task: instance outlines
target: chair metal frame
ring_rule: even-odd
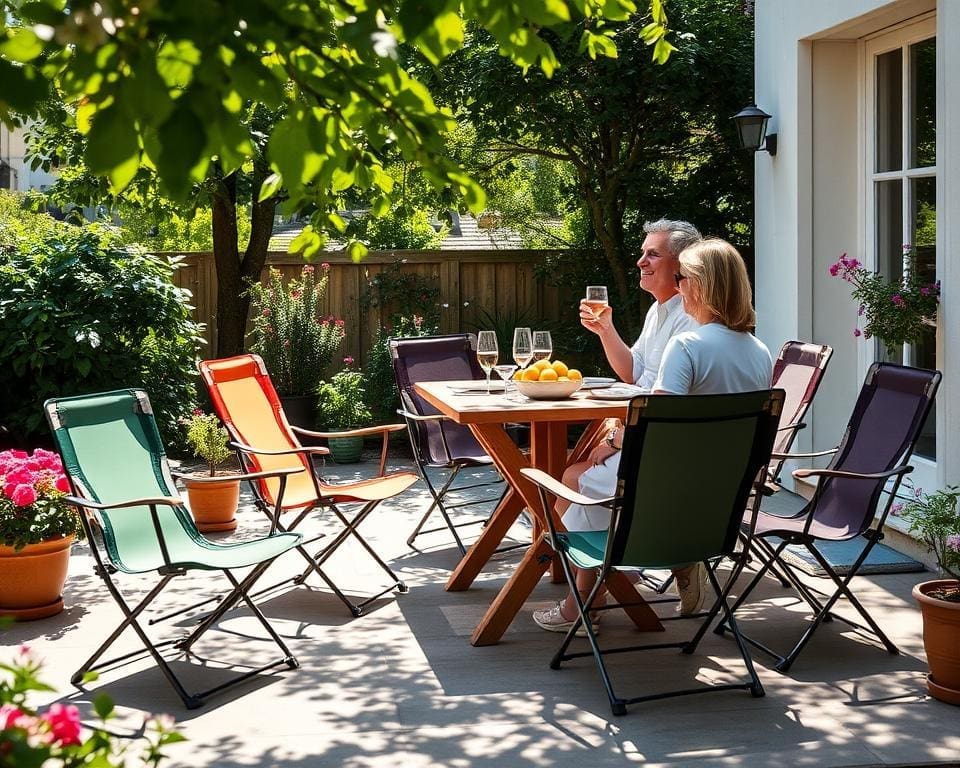
[[[300,664],[254,602],[248,590],[276,558],[298,545],[301,537],[299,533],[275,533],[242,543],[222,544],[211,542],[201,535],[176,492],[146,392],[134,389],[46,400],[44,409],[72,491],[65,499],[82,511],[80,518],[95,564],[95,570],[125,617],[123,621],[71,677],[71,683],[82,690],[89,673],[148,653],[188,709],[197,708],[213,695],[268,670],[282,666],[295,670]],[[281,650],[283,656],[205,690],[190,693],[160,651],[170,645],[190,657],[193,646],[241,599]],[[152,495],[100,502],[106,489],[97,487],[89,480],[89,458],[78,454],[71,432],[77,407],[86,410],[82,417],[87,421],[98,406],[111,421],[84,423],[84,427],[110,424],[131,417],[141,430],[127,429],[135,439],[142,438],[155,485],[144,490]],[[144,612],[173,580],[197,570],[221,571],[232,586],[226,596],[218,596],[219,605],[185,636],[154,642],[139,619]],[[144,524],[136,528],[139,535],[155,537],[159,559],[153,568],[136,568],[122,559],[120,542],[131,540],[130,525],[116,526],[130,516],[138,516]],[[161,580],[136,604],[124,596],[114,577],[120,573],[141,574],[155,571]],[[128,627],[136,633],[145,648],[100,661],[102,656]],[[251,568],[241,579],[232,573],[233,567],[220,567],[202,559],[204,555],[234,556],[237,568]],[[272,477],[283,487],[294,470],[244,474],[243,479],[256,480]],[[259,558],[253,550],[272,540],[276,553]],[[175,545],[178,552],[188,548],[195,559],[177,561],[170,553]],[[118,471],[133,458],[129,451],[118,458]],[[250,552],[246,559],[236,556]]]
[[[260,590],[266,591],[288,583],[303,585],[312,572],[316,574],[356,618],[362,615],[365,607],[394,589],[405,594],[409,588],[363,537],[358,529],[380,503],[401,493],[416,482],[417,476],[409,471],[384,474],[389,433],[404,429],[402,424],[391,424],[333,433],[313,431],[291,426],[287,420],[262,359],[253,353],[228,358],[200,361],[199,368],[216,412],[233,439],[231,443],[244,469],[249,472],[262,471],[264,467],[287,466],[305,470],[310,483],[298,478],[297,493],[291,498],[291,485],[287,484],[286,495],[280,493],[270,480],[259,480],[252,485],[256,507],[270,519],[272,531],[295,531],[314,510],[329,510],[342,526],[330,542],[312,555],[305,548],[325,537],[323,533],[301,543],[296,549],[306,562],[304,570],[297,575]],[[325,482],[317,471],[312,459],[325,457],[330,451],[324,447],[300,445],[298,437],[317,438],[348,435],[363,436],[382,435],[384,447],[381,452],[380,475],[372,480],[333,484]],[[347,539],[356,540],[392,582],[382,590],[357,602],[352,601],[321,567]],[[243,415],[234,411],[223,392],[224,384],[252,378],[271,414],[272,422],[268,425],[279,447],[249,445],[244,431],[237,422]],[[350,517],[340,508],[344,505],[361,504],[360,509]],[[294,514],[293,521],[286,525],[282,515],[288,511]]]
[[[558,554],[579,613],[549,665],[556,670],[567,660],[593,655],[614,715],[624,715],[628,704],[722,690],[748,690],[755,698],[765,695],[746,644],[741,638],[728,602],[730,590],[743,566],[744,554],[736,551],[742,511],[751,499],[754,512],[759,508],[759,487],[763,484],[785,395],[781,389],[757,392],[701,396],[645,395],[632,399],[627,419],[616,496],[595,500],[569,489],[539,469],[522,469],[522,474],[536,484],[546,507],[550,496],[581,504],[609,506],[612,510],[610,531],[558,532],[551,516],[547,518],[552,546]],[[701,621],[690,640],[601,648],[587,613],[622,608],[623,603],[588,609],[605,587],[604,581],[614,568],[685,566],[693,562],[703,563],[715,599],[708,611],[669,619]],[[603,656],[631,651],[679,648],[685,654],[693,654],[711,622],[721,612],[733,631],[748,677],[740,682],[713,684],[623,698],[615,693]],[[701,484],[690,484],[688,468],[676,460],[678,445],[688,446],[695,457],[723,451],[726,465],[719,484],[707,489]],[[597,570],[598,578],[588,597],[579,595],[572,565]],[[721,586],[709,562],[720,555],[734,559],[735,567],[725,586]],[[591,649],[585,652],[568,652],[568,648],[582,625]],[[682,538],[677,535],[677,516],[686,512],[701,526],[692,523]],[[675,601],[653,599],[650,604]]]
[[[783,655],[744,633],[744,639],[776,660],[774,666],[779,672],[787,672],[822,623],[837,619],[861,632],[872,633],[892,655],[900,652],[850,589],[850,584],[876,544],[884,538],[883,527],[903,478],[914,469],[908,463],[943,376],[938,372],[887,363],[874,363],[869,369],[839,447],[825,451],[796,454],[773,454],[779,460],[833,456],[826,469],[798,469],[792,474],[797,478],[820,478],[812,499],[796,514],[786,518],[761,511],[746,533],[755,549],[763,550],[766,560],[731,607],[734,613],[750,596],[768,570],[777,566],[815,615],[791,649]],[[793,566],[780,556],[789,545],[799,545],[808,550],[833,583],[834,591],[828,596],[805,584]],[[817,542],[849,540],[863,537],[865,545],[845,577],[841,578],[816,546]],[[908,423],[896,422],[889,408],[875,415],[870,412],[876,397],[890,393],[898,398],[898,415],[910,416]],[[878,457],[865,457],[879,442],[878,430],[901,428],[894,438],[895,446]],[[867,626],[831,611],[840,598],[845,596]],[[720,635],[729,628],[722,621],[715,630]],[[877,509],[882,493],[888,494],[878,513]],[[769,541],[770,537],[781,540],[775,544]],[[849,516],[838,518],[838,510]]]
[[[396,383],[402,407],[398,411],[405,421],[417,472],[431,496],[432,502],[406,541],[412,548],[417,536],[449,529],[462,556],[466,554],[466,548],[458,532],[457,528],[484,523],[483,519],[455,523],[450,514],[451,510],[483,504],[496,504],[503,496],[445,503],[447,496],[461,494],[469,490],[503,484],[503,479],[454,486],[460,472],[468,468],[493,467],[493,461],[486,454],[466,427],[455,423],[416,395],[403,354],[404,348],[411,347],[441,346],[447,355],[455,354],[467,367],[473,379],[479,380],[484,377],[475,356],[476,340],[474,335],[465,333],[403,338],[392,338],[388,340]],[[449,430],[464,430],[467,434],[456,435],[460,442],[472,443],[473,451],[468,455],[451,449]],[[427,472],[427,468],[447,469],[449,473],[438,491]],[[434,428],[439,438],[442,455],[438,456],[430,450],[428,434]],[[442,516],[445,526],[423,529],[435,510]]]

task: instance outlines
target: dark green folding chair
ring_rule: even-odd
[[[756,697],[765,695],[745,643],[740,636],[727,603],[729,590],[743,566],[741,554],[736,552],[739,528],[751,491],[763,484],[784,399],[782,389],[726,395],[684,396],[661,395],[643,396],[631,400],[615,497],[593,500],[569,489],[539,470],[524,469],[522,474],[538,485],[545,506],[549,505],[548,494],[576,503],[605,505],[612,508],[610,531],[558,533],[549,517],[551,543],[560,556],[565,575],[578,604],[578,616],[550,663],[557,670],[564,660],[594,655],[614,715],[624,714],[629,703],[718,690],[747,689]],[[586,613],[611,569],[668,568],[681,567],[701,561],[716,597],[709,611],[671,618],[700,620],[700,625],[691,640],[601,649]],[[604,661],[605,654],[676,647],[691,655],[720,610],[733,631],[749,677],[745,682],[709,685],[624,698],[616,696]],[[599,578],[590,595],[584,599],[577,593],[572,566],[596,570]],[[723,556],[734,559],[732,575],[723,589],[708,561]],[[566,651],[581,625],[585,628],[591,651],[570,653]],[[602,610],[623,607],[619,605],[606,605]],[[755,508],[761,494],[753,494]]]
[[[239,543],[217,544],[202,537],[176,492],[147,395],[143,390],[130,389],[47,401],[44,408],[73,493],[67,500],[83,509],[82,521],[98,573],[126,618],[71,678],[72,684],[81,687],[87,673],[148,652],[188,708],[198,707],[211,695],[274,667],[298,668],[298,662],[247,594],[247,588],[275,558],[300,544],[301,534],[281,533]],[[282,651],[283,657],[200,692],[189,694],[160,651],[170,645],[189,656],[194,644],[242,599]],[[218,606],[184,637],[154,643],[138,618],[174,578],[196,571],[221,571],[232,586]],[[153,572],[159,576],[159,581],[138,604],[127,601],[116,583],[118,574],[144,574]],[[145,649],[96,663],[128,626],[140,637]],[[282,487],[290,471],[251,474],[243,477],[279,476]],[[233,569],[249,569],[241,579],[234,575]]]

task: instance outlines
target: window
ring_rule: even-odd
[[[909,244],[916,268],[922,277],[934,281],[937,273],[936,216],[936,49],[934,20],[928,19],[876,37],[867,42],[867,108],[866,251],[874,269],[891,278],[903,273],[908,264],[905,245]],[[935,328],[931,325],[921,343],[905,345],[891,354],[881,342],[876,342],[870,357],[927,368],[937,368]],[[936,461],[936,415],[931,411],[915,454]]]

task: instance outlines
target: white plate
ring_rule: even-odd
[[[606,377],[588,377],[583,377],[583,382],[582,389],[588,390],[604,388],[608,387],[617,383],[617,379]]]
[[[587,396],[593,399],[608,400],[627,400],[639,395],[648,393],[642,387],[620,383],[603,389],[597,389],[589,392]]]
[[[469,381],[459,382],[451,388],[454,393],[470,393],[481,392],[486,393],[487,389],[487,384],[485,380],[477,380],[472,382]],[[504,387],[504,381],[492,378],[490,384],[491,391],[503,391]]]

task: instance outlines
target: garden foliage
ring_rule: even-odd
[[[58,454],[37,448],[32,454],[18,450],[10,450],[0,453],[0,545],[21,549],[28,544],[35,544],[48,539],[55,539],[81,533],[81,523],[76,510],[63,499],[70,489]]]
[[[321,382],[318,391],[318,413],[321,424],[328,430],[344,430],[368,425],[372,418],[371,409],[367,406],[363,374],[359,371],[350,370],[348,365],[354,361],[348,357],[344,361],[348,367],[334,375],[329,381]]]
[[[167,442],[178,442],[178,418],[187,414],[195,398],[196,358],[201,342],[199,327],[191,318],[188,292],[176,287],[171,280],[175,263],[119,244],[114,234],[104,229],[49,224],[44,231],[20,233],[0,220],[0,356],[6,364],[0,381],[0,421],[22,445],[49,439],[41,404],[48,398],[139,386],[149,391],[161,432]]]
[[[367,399],[377,423],[395,422],[397,418],[397,410],[400,406],[399,396],[397,391],[388,341],[392,338],[414,337],[434,335],[438,333],[436,322],[430,322],[420,315],[415,314],[405,317],[399,317],[393,325],[380,326],[366,357],[364,369],[366,382]]]

